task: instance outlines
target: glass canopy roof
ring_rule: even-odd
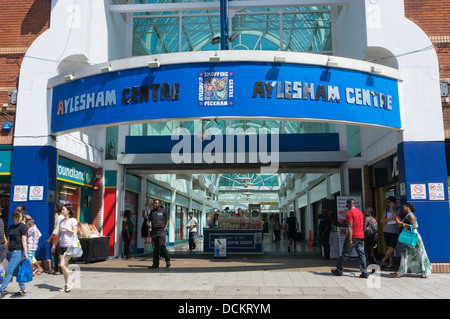
[[[331,15],[329,6],[314,6],[296,5],[286,6],[285,1],[272,1],[270,5],[263,7],[262,1],[228,1],[229,35],[236,33],[237,37],[230,45],[231,50],[273,50],[303,52],[311,52],[331,54]],[[151,11],[134,12],[133,39],[133,56],[143,55],[219,49],[219,45],[211,43],[212,39],[220,35],[220,12],[217,6],[210,6],[220,0],[200,0],[196,1],[178,0],[137,0],[136,3],[158,5],[157,9],[162,11],[149,10]],[[191,10],[187,4],[196,5]]]

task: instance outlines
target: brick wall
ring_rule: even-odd
[[[0,43],[0,128],[7,120],[14,125],[15,111],[15,105],[9,104],[11,92],[17,90],[18,84],[20,67],[24,56],[28,48],[37,37],[43,32],[49,28],[51,0],[26,0],[4,1],[0,1],[0,28],[1,32]],[[13,135],[13,131],[7,132],[0,130],[0,144],[12,144]],[[4,104],[8,104],[7,110],[3,109]]]
[[[429,0],[425,1],[421,0],[405,0],[405,16],[418,25],[429,37],[435,47],[439,59],[440,75],[441,81],[450,82],[450,0]],[[445,136],[446,139],[450,139],[450,103],[443,99],[443,109]]]
[[[425,1],[421,0],[405,0],[405,13],[406,17],[415,23],[427,34],[434,45],[439,58],[441,78],[450,78],[450,0],[429,0]]]

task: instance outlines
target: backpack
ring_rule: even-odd
[[[141,237],[145,238],[148,237],[149,233],[147,223],[147,219],[145,216],[141,229]]]
[[[371,219],[370,218],[366,228],[364,230],[364,235],[365,239],[369,239],[375,237],[377,234],[377,229],[376,225],[373,224]]]

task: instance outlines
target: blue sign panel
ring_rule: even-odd
[[[96,75],[61,85],[53,88],[52,117],[51,129],[53,133],[111,124],[116,125],[140,121],[177,118],[222,117],[271,117],[306,120],[310,119],[337,122],[349,122],[387,127],[397,129],[401,128],[397,80],[358,71],[307,65],[250,62],[252,63],[224,62],[217,64],[199,63],[168,65],[153,69],[145,67]]]
[[[224,239],[226,243],[226,252],[261,252],[262,245],[262,234],[260,230],[230,230],[210,229],[204,228],[204,243],[203,248],[204,252],[215,252],[216,247],[215,242],[216,239]]]

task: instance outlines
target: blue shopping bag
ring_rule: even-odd
[[[398,240],[398,241],[402,243],[410,246],[415,247],[417,243],[418,234],[414,231],[414,229],[412,225],[410,225],[410,229],[406,229],[401,232],[399,237]]]
[[[19,283],[24,283],[32,281],[33,277],[30,261],[27,259],[25,259],[20,267],[16,277],[16,281]]]

